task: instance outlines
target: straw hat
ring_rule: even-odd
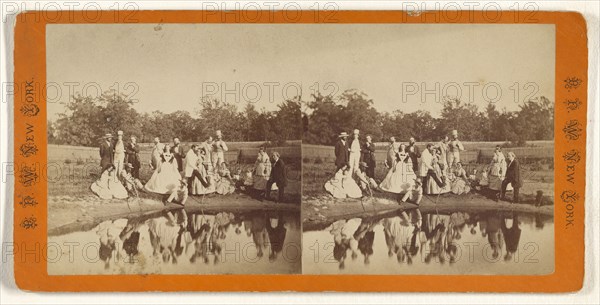
[[[341,132],[338,137],[342,138],[347,137],[350,135],[346,132]]]

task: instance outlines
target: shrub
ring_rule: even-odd
[[[305,157],[301,160],[303,160],[303,163],[309,163],[310,162],[310,158],[309,157]]]
[[[66,164],[70,164],[73,162],[69,159],[65,159],[64,162]]]

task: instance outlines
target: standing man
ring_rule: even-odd
[[[170,152],[174,155],[175,160],[177,161],[178,171],[181,172],[183,171],[183,156],[182,149],[180,145],[180,141],[178,137],[174,137],[173,140],[173,145]]]
[[[273,184],[276,184],[278,188],[278,202],[282,202],[284,197],[284,191],[287,184],[287,175],[285,165],[278,152],[273,152],[272,156],[273,164],[269,180],[267,182],[265,197],[268,201],[270,198],[270,192]]]
[[[150,165],[153,170],[156,170],[159,166],[161,162],[161,155],[163,151],[163,146],[160,142],[160,141],[159,137],[155,137],[153,143],[154,141],[154,146],[151,153]]]
[[[116,177],[120,177],[122,172],[124,168],[125,156],[125,144],[123,140],[123,131],[119,130],[117,133],[117,141],[115,142],[114,149],[114,158],[113,162],[115,166],[116,172]]]
[[[435,173],[433,165],[434,157],[433,158],[434,151],[434,147],[432,143],[428,143],[425,149],[421,155],[421,162],[419,168],[419,177],[421,177],[423,184],[423,193],[427,195],[427,190],[429,179],[433,178],[437,185],[441,188],[445,186],[445,183],[440,180]]]
[[[447,161],[448,167],[452,168],[453,165],[459,162],[460,162],[460,151],[464,151],[464,147],[462,144],[458,139],[458,134],[457,130],[453,130],[452,133],[452,139],[449,144],[448,146]]]
[[[200,172],[198,170],[198,163],[199,161],[198,152],[200,148],[195,144],[193,144],[186,154],[185,159],[185,167],[184,176],[187,180],[188,195],[192,195],[191,191],[195,177],[202,180]]]
[[[100,164],[101,168],[101,172],[103,172],[109,167],[113,164],[114,151],[114,147],[112,143],[112,135],[109,133],[102,138],[104,139],[101,144],[100,147],[100,154],[101,162]]]
[[[348,155],[349,149],[347,139],[349,135],[345,132],[341,132],[339,136],[338,135],[339,140],[336,142],[335,147],[335,154],[336,158],[335,163],[336,167],[336,171],[345,166],[348,165]]]
[[[508,164],[506,172],[505,179],[502,181],[500,194],[499,195],[499,199],[505,200],[504,197],[506,190],[508,184],[510,183],[513,189],[513,203],[519,203],[519,192],[521,185],[522,187],[522,182],[520,176],[520,166],[513,152],[508,152]]]
[[[388,149],[386,158],[385,163],[384,162],[386,168],[390,169],[394,167],[396,163],[396,156],[399,151],[399,144],[394,136],[390,136],[390,144],[388,147]]]
[[[216,133],[216,140],[213,144],[212,163],[214,169],[218,168],[218,167],[221,163],[225,162],[224,153],[228,151],[228,148],[226,144],[223,140],[222,138],[222,134],[221,130],[217,130]]]
[[[359,129],[354,129],[353,133],[353,137],[350,141],[348,146],[349,156],[349,160],[348,160],[350,172],[352,175],[354,172],[359,170],[359,165],[361,158],[361,152],[362,146],[359,139]]]
[[[409,144],[407,148],[409,156],[412,162],[413,171],[419,176],[418,170],[419,172],[418,163],[418,159],[421,158],[421,154],[420,150],[416,144],[415,138],[411,137],[409,140]]]
[[[374,179],[375,177],[375,168],[376,164],[375,151],[375,147],[373,143],[372,144],[372,139],[371,135],[367,135],[366,137],[366,141],[364,144],[362,151],[362,159],[367,165],[366,173],[367,177]]]
[[[126,157],[127,163],[131,164],[131,174],[133,178],[138,179],[139,179],[139,173],[141,162],[140,163],[139,152],[139,147],[137,144],[137,140],[135,136],[131,136],[130,141],[127,145],[126,148]]]

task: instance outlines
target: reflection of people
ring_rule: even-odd
[[[512,259],[513,255],[518,249],[521,234],[521,230],[519,226],[518,214],[514,214],[512,221],[512,225],[509,229],[506,224],[506,218],[501,221],[501,227],[504,237],[506,248],[506,254],[504,258],[505,261],[509,261]]]
[[[148,228],[150,236],[150,241],[153,248],[153,255],[162,255],[163,262],[167,263],[168,262],[177,263],[177,257],[182,254],[183,250],[182,248],[183,234],[187,225],[187,215],[183,209],[179,209],[174,214],[170,211],[166,212],[163,217],[151,219],[148,223]]]
[[[364,255],[364,264],[366,265],[370,264],[370,258],[373,254],[374,230],[376,223],[363,217],[363,219],[361,219],[361,223],[355,232],[353,236],[358,242],[358,248],[360,252]]]
[[[501,227],[501,219],[497,214],[492,212],[487,217],[485,229],[485,234],[487,235],[489,244],[492,250],[492,259],[496,260],[499,256],[501,250],[503,246],[503,241]]]
[[[272,157],[273,161],[273,165],[270,177],[267,183],[265,194],[265,198],[269,201],[270,193],[273,184],[277,185],[278,191],[278,201],[283,203],[284,195],[284,191],[287,184],[287,175],[285,165],[278,152],[273,152]]]
[[[509,160],[507,168],[506,175],[502,183],[501,190],[499,196],[503,201],[506,190],[507,185],[510,184],[513,188],[513,203],[519,203],[519,190],[522,185],[520,174],[520,169],[519,162],[517,161],[513,152],[508,152],[508,160]]]
[[[263,251],[267,244],[269,236],[268,237],[268,232],[266,228],[266,215],[263,213],[256,213],[251,216],[251,221],[250,230],[255,246],[257,250],[257,257],[259,258],[263,257],[264,253]]]
[[[269,239],[269,243],[271,247],[271,251],[269,256],[269,260],[272,261],[276,260],[279,254],[282,251],[286,235],[287,230],[284,225],[283,213],[282,215],[281,211],[276,218],[267,219],[266,228],[268,233]],[[277,223],[273,226],[273,222]]]
[[[336,158],[335,163],[337,171],[338,170],[348,165],[349,151],[349,149],[347,139],[349,135],[345,132],[343,132],[338,136],[339,140],[336,142],[335,147],[335,154]]]

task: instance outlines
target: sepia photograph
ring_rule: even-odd
[[[554,273],[554,161],[555,25],[431,24],[323,25],[313,35],[315,54],[312,65],[328,67],[313,73],[314,81],[330,84],[302,101],[302,190],[303,272],[307,274],[416,274],[541,275]]]
[[[293,55],[282,48],[291,38],[258,25],[246,26],[231,24],[51,24],[46,27],[46,49],[48,92],[47,122],[48,150],[48,243],[56,246],[49,248],[48,275],[110,274],[301,274],[301,90],[282,91],[288,81],[282,64],[291,60]]]

